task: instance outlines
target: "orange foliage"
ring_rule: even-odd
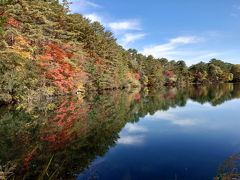
[[[138,81],[141,77],[140,73],[135,73],[135,77]]]
[[[99,57],[96,61],[96,65],[101,65],[105,64],[103,60],[100,58]]]
[[[84,72],[80,70],[80,68],[73,67],[73,66],[69,60],[71,58],[75,55],[69,50],[67,50],[71,48],[68,46],[61,46],[55,43],[50,42],[45,46],[43,55],[37,57],[40,61],[40,63],[39,64],[44,71],[45,77],[51,80],[52,80],[53,84],[61,91],[65,93],[71,91],[76,90],[77,88],[77,81],[81,80],[81,78],[85,79],[85,75]]]
[[[11,26],[17,28],[20,26],[20,23],[16,20],[13,18],[11,17],[7,19],[6,23]]]

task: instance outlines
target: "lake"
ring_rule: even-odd
[[[22,104],[15,106],[1,107],[0,112],[0,176],[18,179],[74,179],[83,180],[87,179],[116,180],[147,179],[180,180],[236,179],[240,177],[240,84],[221,84],[209,86],[193,86],[182,88],[143,89],[141,90],[105,92],[100,95],[90,94],[84,98],[74,97],[62,97],[45,100],[30,105]]]

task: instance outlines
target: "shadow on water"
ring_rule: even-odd
[[[14,178],[17,179],[72,179],[76,178],[76,174],[82,171],[86,168],[99,156],[103,156],[109,149],[115,145],[119,137],[119,133],[126,123],[139,121],[139,118],[154,113],[159,110],[166,111],[171,107],[185,106],[189,99],[202,104],[208,102],[214,107],[235,98],[240,98],[240,84],[221,84],[209,87],[205,86],[198,86],[180,89],[174,88],[165,88],[158,90],[145,89],[140,92],[136,90],[131,92],[123,91],[110,92],[100,95],[90,95],[82,100],[76,97],[60,98],[43,102],[34,106],[22,108],[16,107],[1,107],[0,112],[0,179]],[[226,169],[222,168],[219,174],[226,175]]]

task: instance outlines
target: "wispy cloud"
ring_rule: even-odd
[[[233,8],[237,10],[240,10],[240,5],[233,5]]]
[[[111,22],[107,25],[109,26],[111,30],[115,31],[119,31],[134,30],[141,30],[140,26],[140,22],[137,20],[124,20],[126,21],[121,21]]]
[[[141,39],[142,39],[146,36],[145,35],[142,31],[141,23],[139,19],[133,19],[135,18],[129,19],[120,20],[117,18],[113,18],[109,16],[106,17],[102,11],[103,10],[104,10],[103,6],[94,2],[94,0],[72,0],[72,3],[70,7],[72,13],[80,13],[82,14],[88,19],[92,22],[99,22],[107,29],[112,31],[120,44],[126,48],[129,44]]]
[[[153,116],[147,115],[149,116],[145,117],[151,120],[155,120],[168,121],[173,124],[175,125],[182,126],[191,126],[196,125],[197,122],[200,122],[198,120],[190,118],[182,118],[178,116],[177,116],[174,114],[169,112],[165,112],[160,111],[156,112]]]
[[[101,8],[102,6],[94,2],[87,0],[75,0],[77,1],[72,1],[72,3],[70,7],[71,11],[74,13],[83,13],[87,11],[88,10],[96,9],[97,8]]]
[[[120,133],[120,137],[117,142],[117,143],[127,145],[136,145],[143,144],[145,139],[145,133],[149,131],[144,127],[137,124],[127,123],[124,128],[122,132]]]
[[[136,19],[127,19],[129,20],[119,21],[112,21],[108,23],[108,28],[113,31],[118,40],[118,43],[124,47],[125,48],[129,48],[128,46],[132,43],[133,43],[141,39],[145,39],[143,38],[147,35],[142,31],[141,23],[140,20]]]
[[[143,54],[148,55],[152,55],[156,57],[169,57],[174,54],[176,54],[177,49],[182,46],[192,44],[198,43],[202,41],[204,39],[194,36],[180,36],[169,40],[168,42],[163,44],[153,45],[145,47],[142,51]]]
[[[123,35],[119,42],[119,43],[125,47],[129,45],[129,44],[141,39],[142,39],[147,35],[143,33],[127,33]]]
[[[101,6],[100,5],[90,1],[87,1],[85,0],[84,3],[89,6],[96,8],[101,8]]]
[[[187,65],[189,66],[197,62],[202,61],[208,61],[209,59],[216,58],[222,53],[210,50],[205,50],[201,48],[195,48],[197,47],[201,44],[205,42],[206,42],[213,37],[217,37],[219,36],[215,33],[213,34],[209,34],[204,37],[202,36],[180,36],[175,38],[169,39],[167,43],[159,44],[155,45],[145,46],[142,51],[140,51],[142,54],[147,55],[152,55],[157,58],[163,58],[161,57],[167,58],[170,60],[177,60],[184,59]]]
[[[233,12],[230,13],[230,16],[234,18],[236,18],[240,17],[240,5],[233,5]]]
[[[126,125],[124,129],[129,133],[142,133],[147,132],[147,129],[141,126],[136,124],[129,123],[127,124]]]
[[[99,15],[95,13],[92,13],[90,14],[83,15],[90,20],[92,22],[99,21],[97,22],[104,23],[102,19]]]
[[[84,16],[92,22],[96,22],[95,21],[99,22],[103,25],[108,29],[111,29],[118,38],[118,43],[122,45],[123,47],[127,48],[128,45],[138,40],[142,39],[147,35],[139,30],[140,25],[139,22],[130,20],[119,22],[110,22],[105,18],[97,13],[91,13],[89,14],[85,14]]]
[[[230,13],[230,16],[236,18],[238,18],[240,16],[236,13]]]
[[[173,39],[170,39],[169,43],[167,44],[169,45],[173,45],[171,46],[182,44],[190,44],[197,43],[203,39],[195,36],[180,36]]]
[[[144,136],[142,135],[126,135],[128,136],[123,136],[119,139],[118,139],[117,143],[120,144],[129,145],[133,145],[142,144],[144,141]]]

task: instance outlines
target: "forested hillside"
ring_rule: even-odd
[[[92,22],[84,17],[80,14],[71,14],[69,8],[69,4],[66,0],[61,4],[56,0],[6,0],[1,2],[0,11],[0,104],[5,103],[25,101],[30,102],[41,97],[57,95],[79,93],[83,94],[89,91],[100,91],[108,89],[129,88],[148,86],[154,86],[159,87],[165,85],[185,85],[191,83],[211,83],[240,81],[240,65],[235,65],[221,61],[222,60],[213,59],[208,63],[201,62],[188,68],[183,60],[180,61],[168,60],[164,58],[156,59],[152,56],[145,56],[139,53],[134,49],[126,50],[118,44],[112,33],[108,31],[98,22]]]

